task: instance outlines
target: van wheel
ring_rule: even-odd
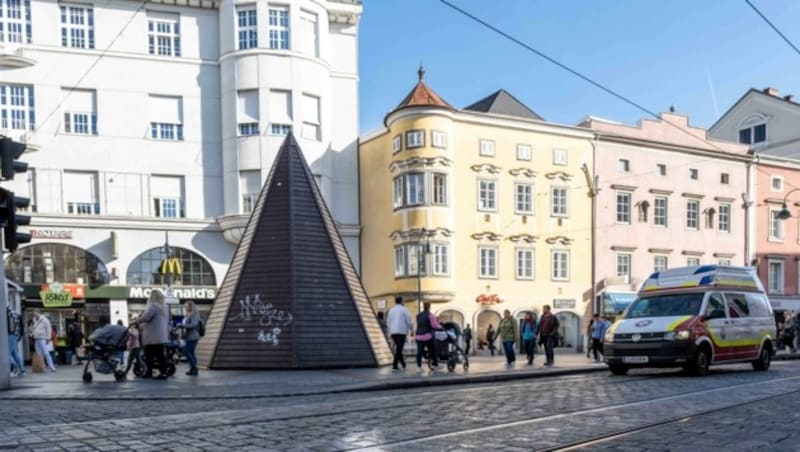
[[[697,376],[707,376],[711,359],[711,354],[709,349],[707,345],[701,345],[698,349],[697,353],[692,364],[691,369],[692,373]]]
[[[771,349],[767,343],[762,348],[758,359],[755,360],[751,363],[754,370],[759,371],[765,371],[769,369],[771,362]]]
[[[609,364],[609,369],[612,374],[617,375],[625,375],[627,374],[629,369],[627,366],[620,364]]]

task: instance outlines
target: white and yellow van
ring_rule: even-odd
[[[681,367],[699,375],[706,375],[710,364],[741,362],[751,362],[754,370],[766,370],[770,366],[776,335],[774,319],[769,301],[753,268],[706,265],[671,269],[652,274],[643,285],[635,300],[608,330],[604,340],[604,360],[613,374],[624,375],[631,367]]]

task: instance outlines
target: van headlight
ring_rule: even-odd
[[[679,330],[674,332],[674,340],[688,340],[691,338],[691,334],[690,330]]]
[[[614,341],[614,332],[612,331],[610,331],[606,333],[604,337],[604,342],[611,343],[615,342]]]

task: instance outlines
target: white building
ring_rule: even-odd
[[[280,2],[223,0],[64,2],[45,0],[0,0],[0,133],[27,143],[29,151],[22,159],[30,164],[29,173],[6,185],[31,199],[33,241],[6,259],[7,273],[26,288],[26,309],[42,306],[40,290],[52,292],[64,283],[74,298],[70,306],[46,306],[61,328],[80,317],[89,329],[100,323],[124,319],[140,310],[150,289],[165,284],[159,270],[164,256],[165,231],[183,269],[176,277],[180,299],[197,299],[208,307],[225,272],[251,208],[285,135],[292,129],[307,157],[357,266],[359,233],[356,148],[358,133],[357,30],[362,7],[359,0],[284,0]]]

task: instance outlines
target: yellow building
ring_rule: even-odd
[[[577,348],[583,343],[585,326],[591,307],[591,206],[587,178],[592,168],[591,131],[548,123],[508,93],[502,90],[462,110],[450,106],[423,82],[424,70],[420,67],[418,83],[403,101],[384,118],[385,127],[362,138],[359,150],[362,280],[377,311],[386,311],[393,305],[395,296],[400,295],[414,314],[420,298],[433,304],[432,309],[442,319],[473,326],[473,337],[483,339],[489,323],[496,327],[504,308],[521,317],[527,311],[541,312],[543,305],[550,304],[561,320],[565,347]]]

